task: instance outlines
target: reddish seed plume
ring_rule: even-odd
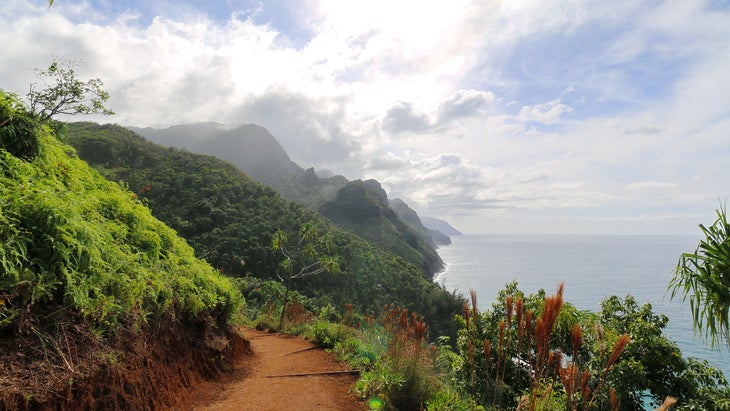
[[[472,318],[473,324],[475,329],[478,329],[478,325],[477,323],[479,310],[478,312],[477,295],[476,290],[472,289],[470,289],[470,294],[472,305]]]
[[[596,322],[594,325],[594,328],[597,340],[598,340],[601,353],[601,355],[604,355],[605,351],[605,344],[603,336],[603,329],[600,323]]]
[[[528,339],[527,342],[528,346],[530,343],[530,338],[532,334],[530,332],[533,328],[533,312],[528,310],[525,314],[525,323],[524,332]]]
[[[507,296],[505,301],[505,305],[507,317],[507,323],[510,327],[513,314],[513,308],[514,301],[512,296]]]
[[[408,313],[407,309],[404,308],[401,312],[399,324],[400,324],[401,329],[405,330],[408,326]]]
[[[588,384],[589,382],[590,376],[590,372],[586,370],[586,371],[583,372],[581,380],[581,394],[586,402],[589,397],[590,393],[590,389]]]
[[[499,325],[499,351],[503,350],[504,346],[504,340],[506,324],[504,320],[502,320]]]
[[[548,336],[552,333],[563,304],[563,283],[561,283],[558,288],[557,294],[545,299],[542,316],[545,327],[545,331]]]
[[[570,364],[566,367],[559,368],[559,376],[562,384],[565,390],[567,399],[568,405],[572,410],[572,397],[577,387],[579,369],[574,364]]]
[[[614,346],[611,356],[607,364],[606,369],[610,368],[618,359],[625,349],[629,342],[630,338],[628,334],[623,334],[618,340]]]
[[[583,334],[582,330],[579,324],[576,323],[573,327],[571,331],[571,335],[573,355],[573,361],[577,361],[579,352],[582,344],[582,340]]]
[[[619,406],[620,404],[614,388],[610,386],[609,391],[609,393],[611,408],[612,411],[617,411],[619,410]]]
[[[490,356],[491,356],[491,344],[488,339],[483,339],[484,356],[485,360],[485,364],[488,364]]]
[[[535,339],[538,345],[538,350],[541,346],[542,348],[542,343],[545,339],[545,327],[543,319],[541,317],[536,320],[534,331],[535,337]]]
[[[556,370],[559,370],[562,366],[563,355],[562,351],[556,349],[554,357],[555,365]]]
[[[515,304],[515,312],[517,328],[518,331],[517,336],[517,347],[518,353],[521,349],[522,341],[524,334],[525,329],[525,325],[523,321],[524,311],[524,303],[522,297],[517,297]]]
[[[463,308],[465,319],[467,331],[468,333],[470,329],[470,319],[471,315],[469,307],[467,303],[464,303]]]

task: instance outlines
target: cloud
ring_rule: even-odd
[[[459,90],[440,103],[438,110],[438,121],[441,123],[447,123],[451,121],[465,117],[469,117],[485,113],[487,106],[495,101],[496,97],[493,92],[477,90]]]
[[[575,111],[572,107],[562,104],[560,99],[555,99],[546,103],[539,104],[532,106],[523,106],[520,110],[517,119],[522,122],[536,122],[548,125],[554,124],[558,122],[563,114]]]
[[[662,129],[656,127],[644,126],[638,126],[640,127],[629,128],[624,130],[624,134],[629,135],[636,135],[634,134],[643,135],[650,135],[662,133]]]
[[[494,93],[488,91],[474,90],[457,90],[440,102],[437,109],[429,113],[418,111],[411,102],[399,101],[386,111],[382,121],[382,127],[384,131],[396,134],[403,133],[417,133],[444,128],[450,126],[452,122],[468,118],[485,116],[487,107],[496,100]]]
[[[119,114],[112,118],[94,117],[90,120],[142,126],[164,126],[189,122],[257,123],[269,129],[300,165],[327,168],[352,178],[379,178],[398,196],[438,210],[482,217],[496,213],[512,223],[522,210],[537,210],[530,222],[568,222],[576,215],[650,215],[641,206],[658,215],[695,215],[701,207],[713,210],[719,197],[727,196],[729,111],[730,13],[727,6],[698,2],[615,2],[559,0],[516,2],[476,1],[431,2],[375,0],[358,4],[333,0],[307,0],[294,7],[285,1],[195,2],[190,0],[155,2],[62,1],[48,9],[45,4],[28,0],[7,0],[0,9],[0,44],[4,45],[0,68],[1,88],[23,94],[34,79],[33,67],[47,67],[54,55],[88,62],[82,78],[100,77],[111,94],[110,108]],[[695,207],[677,211],[678,204]]]
[[[673,189],[679,186],[675,183],[669,182],[644,181],[640,182],[631,183],[626,186],[626,190],[634,191],[645,190],[660,190]]]
[[[304,167],[330,168],[342,173],[350,173],[355,172],[347,165],[360,150],[360,144],[356,136],[344,128],[345,118],[346,97],[314,98],[282,88],[272,88],[257,96],[250,96],[230,110],[225,122],[232,123],[255,123],[268,129],[277,139],[294,160]]]
[[[431,127],[431,121],[428,116],[415,110],[411,103],[403,102],[398,102],[387,111],[383,120],[383,126],[384,130],[395,133],[411,132],[412,133],[423,131]]]
[[[444,153],[434,156],[408,152],[401,155],[390,153],[371,163],[368,173],[378,179],[393,197],[401,197],[422,213],[466,214],[483,210],[504,210],[527,209],[537,210],[578,207],[595,207],[605,203],[619,201],[618,197],[595,189],[584,181],[573,181],[569,183],[554,180],[550,175],[549,167],[539,166],[517,170],[508,170],[481,166],[468,161],[459,153]]]

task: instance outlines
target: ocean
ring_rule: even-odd
[[[715,349],[694,334],[689,301],[683,303],[680,296],[671,301],[667,289],[680,255],[684,252],[693,252],[701,237],[690,236],[530,235],[466,235],[452,237],[452,245],[440,247],[438,251],[447,267],[434,279],[450,290],[457,290],[468,297],[470,288],[476,290],[480,309],[490,308],[500,290],[509,282],[516,280],[520,289],[527,294],[543,288],[550,295],[554,294],[559,284],[564,283],[564,300],[583,310],[599,311],[601,300],[611,295],[625,296],[630,293],[639,304],[650,303],[654,312],[666,315],[670,319],[664,334],[679,346],[684,356],[704,359],[730,377],[730,354],[726,347]]]

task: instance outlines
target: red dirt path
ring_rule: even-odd
[[[269,377],[290,374],[348,370],[346,366],[335,361],[332,355],[318,349],[302,350],[313,346],[303,338],[277,334],[270,334],[252,329],[246,329],[243,334],[251,343],[253,354],[244,356],[237,361],[233,375],[220,381],[206,384],[195,392],[183,406],[193,410],[252,410],[259,411],[310,410],[314,411],[329,410],[335,411],[366,410],[366,406],[357,400],[350,390],[356,380],[356,376],[343,374],[322,376]]]

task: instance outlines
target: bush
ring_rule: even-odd
[[[204,261],[196,259],[191,248],[174,231],[152,216],[148,208],[131,193],[106,180],[73,154],[73,149],[58,141],[50,128],[42,126],[33,129],[32,139],[38,142],[37,156],[30,161],[5,148],[6,139],[0,147],[0,294],[0,331],[18,332],[18,312],[30,313],[25,320],[32,323],[32,316],[61,315],[70,309],[79,313],[103,334],[125,324],[139,324],[167,313],[192,319],[209,316],[219,324],[227,322],[241,307],[243,298],[230,282]],[[13,98],[0,91],[0,115],[11,119],[1,130],[27,114]]]
[[[308,329],[304,334],[309,341],[318,346],[328,349],[334,348],[338,344],[342,344],[351,333],[351,328],[339,324],[335,324],[325,321],[319,320],[308,328]]]
[[[25,109],[16,95],[6,93],[0,90],[0,148],[3,148],[13,155],[25,160],[30,160],[36,158],[41,153],[41,145],[35,130],[39,127],[38,121],[29,113]]]

